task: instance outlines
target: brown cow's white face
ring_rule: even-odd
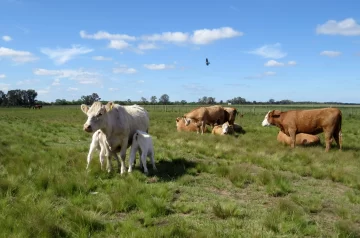
[[[265,115],[264,121],[263,119],[262,126],[266,127],[264,126],[271,126],[271,125],[268,119],[269,119],[269,115],[270,111]]]
[[[229,123],[227,122],[223,124],[222,127],[222,134],[228,134],[229,130]]]
[[[88,118],[83,127],[84,131],[89,132],[93,132],[103,128],[106,123],[106,115],[105,117],[106,111],[105,106],[98,102],[96,102],[89,108],[87,105],[83,104],[81,105],[81,109],[88,117]]]

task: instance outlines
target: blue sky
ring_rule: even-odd
[[[283,100],[324,102],[331,101],[360,103],[360,1],[351,0],[301,0],[239,0],[235,1],[219,0],[128,0],[117,1],[105,0],[50,0],[0,0],[0,90],[6,92],[12,89],[35,89],[39,94],[37,99],[51,102],[60,99],[72,100],[96,92],[104,100],[138,100],[167,93],[172,101],[180,100],[195,101],[204,96],[213,97],[218,101],[241,96],[249,101]],[[209,59],[211,65],[205,66],[205,58]]]

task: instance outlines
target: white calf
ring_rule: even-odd
[[[140,150],[141,154],[140,165],[141,163],[144,169],[144,173],[148,174],[148,171],[146,163],[146,159],[148,156],[151,160],[152,164],[154,170],[157,170],[154,159],[154,150],[153,146],[152,137],[148,134],[145,132],[138,130],[137,130],[135,134],[133,136],[129,161],[129,167],[128,172],[132,172],[132,169],[137,151]]]
[[[87,164],[86,169],[90,168],[89,167],[90,162],[92,158],[91,156],[93,152],[95,149],[100,150],[99,157],[101,166],[101,170],[103,170],[103,168],[104,158],[107,157],[107,169],[110,173],[111,169],[111,155],[113,155],[119,164],[119,159],[116,153],[112,153],[109,149],[108,143],[107,143],[105,134],[100,130],[98,130],[92,135],[92,140],[87,158]]]

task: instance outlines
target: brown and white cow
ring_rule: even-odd
[[[300,133],[296,135],[296,140],[295,144],[298,145],[315,145],[320,143],[320,139],[317,135],[313,135],[304,133]],[[280,130],[277,137],[277,141],[283,144],[291,145],[291,138],[287,135],[281,131]]]
[[[230,107],[224,107],[225,113],[225,121],[228,121],[230,125],[234,125],[235,120],[237,115],[238,115],[238,112],[236,108]]]
[[[273,125],[279,127],[282,132],[291,137],[291,147],[294,148],[295,147],[296,137],[298,133],[305,133],[314,135],[323,132],[325,133],[326,153],[330,148],[331,138],[334,138],[340,150],[341,150],[342,146],[342,137],[341,128],[342,118],[342,114],[340,110],[336,108],[325,108],[321,109],[301,110],[293,110],[282,112],[278,110],[274,110],[270,111],[266,114],[261,126],[268,126]]]
[[[200,107],[195,109],[188,113],[183,116],[185,123],[187,127],[191,122],[196,124],[198,128],[197,133],[198,131],[198,134],[200,129],[202,134],[206,131],[205,130],[206,125],[211,125],[213,128],[215,124],[223,124],[225,121],[225,111],[223,107],[219,106],[211,106],[207,107]]]
[[[191,123],[187,126],[186,127],[185,122],[182,117],[177,117],[176,120],[176,127],[178,132],[184,131],[187,132],[196,132],[198,131],[198,127],[195,123],[189,122]],[[209,132],[206,127],[205,132]]]
[[[234,134],[234,130],[233,125],[230,125],[229,122],[226,122],[221,125],[216,125],[212,130],[212,134],[217,135],[225,135]]]

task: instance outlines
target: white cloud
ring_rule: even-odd
[[[319,54],[323,56],[333,57],[337,57],[341,55],[342,53],[338,51],[323,51]]]
[[[142,43],[138,45],[138,49],[140,50],[144,50],[157,49],[157,46],[155,44],[151,43]]]
[[[212,90],[207,88],[203,85],[197,84],[185,84],[187,85],[182,85],[183,89],[187,91],[192,94],[201,95],[211,92]]]
[[[8,58],[13,61],[18,63],[22,63],[31,62],[37,60],[37,58],[32,55],[32,53],[25,51],[19,51],[8,48],[2,47],[0,47],[0,59],[3,58]]]
[[[53,86],[57,86],[60,85],[60,79],[56,78],[56,80],[55,78],[52,84]]]
[[[11,41],[13,39],[9,36],[5,35],[6,36],[2,36],[2,39],[7,42]]]
[[[174,68],[174,66],[173,65],[157,64],[144,64],[144,67],[150,70],[161,70]]]
[[[112,92],[115,91],[119,91],[119,89],[117,88],[109,88],[108,90]]]
[[[270,76],[275,76],[276,74],[277,73],[272,71],[268,71],[266,72],[265,72],[261,74],[256,74],[258,75],[243,77],[246,79],[258,79]]]
[[[264,66],[271,67],[279,67],[284,66],[284,63],[279,62],[275,60],[270,60],[264,64]]]
[[[137,83],[141,84],[145,82],[144,80],[138,80]]]
[[[316,29],[317,34],[333,35],[354,36],[360,35],[360,25],[352,18],[347,18],[342,21],[337,22],[336,20],[330,20],[323,24],[322,25],[318,25]]]
[[[40,81],[36,79],[33,80],[25,80],[19,81],[15,84],[20,85],[30,85],[36,83],[37,83]]]
[[[46,87],[48,88],[37,90],[37,93],[40,95],[48,94],[50,91],[50,87]]]
[[[221,27],[223,28],[213,29],[207,29],[197,30],[193,32],[192,39],[191,39],[194,44],[207,44],[217,40],[229,38],[232,38],[238,36],[242,36],[243,34],[244,33],[233,30],[231,27]]]
[[[113,59],[111,57],[97,56],[93,56],[92,59],[98,61],[110,61]]]
[[[6,78],[6,75],[4,74],[0,74],[0,79],[2,79]]]
[[[78,88],[70,87],[66,90],[69,91],[78,91]]]
[[[42,47],[41,52],[49,57],[50,59],[54,60],[57,65],[61,65],[79,55],[85,54],[89,53],[93,51],[93,49],[91,49],[77,45],[72,45],[72,48],[59,48],[55,49],[43,48]]]
[[[126,65],[120,65],[119,67],[115,68],[113,68],[113,73],[117,73],[130,74],[135,74],[137,72],[136,69],[127,67]]]
[[[0,90],[3,91],[8,91],[9,89],[10,84],[6,84],[0,83]]]
[[[126,42],[127,41],[121,40],[111,40],[108,46],[109,48],[118,49],[124,49],[129,47],[131,45]]]
[[[96,33],[92,35],[90,34],[88,34],[84,31],[80,31],[80,36],[83,38],[88,39],[103,40],[101,39],[114,40],[127,40],[129,41],[136,40],[136,37],[127,35],[125,34],[112,34],[105,31],[99,31]]]
[[[184,43],[188,41],[189,39],[189,35],[188,33],[178,32],[166,32],[159,34],[155,34],[146,36],[142,36],[142,39],[146,41],[161,41],[173,43]]]
[[[279,59],[284,57],[288,54],[281,50],[281,44],[279,43],[275,43],[277,44],[269,45],[265,45],[252,51],[248,52],[248,53],[257,55],[261,56],[265,58],[270,58]]]
[[[56,79],[67,78],[76,81],[81,84],[97,84],[101,82],[100,78],[101,76],[98,72],[93,72],[85,71],[81,69],[75,70],[54,70],[40,69],[36,69],[32,72],[36,75],[43,76],[52,76]]]
[[[289,60],[288,65],[293,66],[297,65],[297,62],[295,61],[290,61]]]

